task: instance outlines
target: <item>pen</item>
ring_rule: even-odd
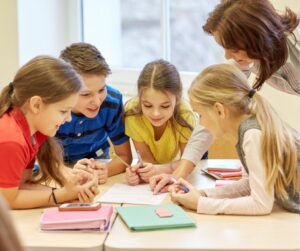
[[[144,166],[144,164],[140,153],[137,149],[137,152],[136,150],[137,154],[139,161],[141,165],[141,168],[145,167]]]
[[[188,193],[189,191],[189,190],[186,186],[182,184],[178,184],[180,188],[185,192],[183,193]],[[177,181],[175,177],[171,177],[171,180],[175,183],[177,183]]]

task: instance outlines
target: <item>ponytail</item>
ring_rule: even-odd
[[[0,97],[0,117],[9,110],[12,106],[12,99],[13,87],[11,82],[9,85],[4,87],[1,92]]]
[[[244,74],[236,66],[225,64],[221,64],[208,67],[193,81],[189,91],[189,97],[194,106],[198,104],[208,107],[212,107],[217,102],[221,103],[229,108],[231,114],[238,117],[247,115],[255,117],[261,129],[261,154],[264,165],[266,169],[267,185],[266,189],[270,192],[274,186],[275,193],[278,198],[287,198],[289,190],[295,192],[299,191],[298,177],[300,177],[298,171],[298,160],[300,160],[300,134],[282,121],[267,101],[250,87]]]
[[[269,193],[274,186],[276,196],[280,198],[287,198],[288,196],[287,188],[291,187],[294,192],[298,190],[297,183],[297,175],[298,157],[299,141],[299,135],[297,136],[290,127],[283,122],[276,113],[268,102],[256,92],[252,99],[252,103],[250,106],[250,113],[255,116],[261,128],[262,133],[261,154],[266,168],[267,184],[267,189]]]

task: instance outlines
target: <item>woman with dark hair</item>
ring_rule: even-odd
[[[249,73],[254,73],[256,77],[253,88],[259,91],[265,82],[278,90],[295,95],[300,96],[300,50],[299,17],[291,9],[287,8],[283,14],[279,14],[268,0],[224,0],[210,13],[206,22],[203,27],[204,31],[214,36],[215,40],[225,49],[225,59],[233,59],[241,69],[247,68]],[[192,135],[186,147],[181,160],[173,174],[175,177],[186,177],[200,160],[202,156],[207,150],[212,142],[212,138],[208,131],[200,125],[196,125]],[[162,191],[166,191],[168,185],[173,183],[171,176],[163,174],[154,177],[150,180],[150,184],[155,193]]]
[[[265,82],[277,89],[291,94],[300,95],[300,45],[299,34],[297,30],[299,27],[299,17],[288,7],[282,15],[278,14],[270,2],[266,0],[227,0],[220,3],[209,16],[203,28],[205,32],[214,36],[215,40],[225,49],[225,59],[233,59],[239,66],[250,66],[249,70],[258,76],[252,88],[259,90]]]

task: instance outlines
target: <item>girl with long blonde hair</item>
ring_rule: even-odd
[[[189,91],[190,100],[193,108],[200,116],[201,123],[206,127],[215,138],[225,135],[230,135],[236,139],[236,148],[240,159],[248,176],[232,184],[223,187],[198,191],[183,179],[179,181],[191,190],[187,193],[182,193],[177,183],[172,191],[172,199],[184,206],[195,210],[199,213],[214,214],[232,214],[255,215],[267,214],[271,212],[275,199],[282,207],[294,212],[300,212],[300,195],[299,190],[300,180],[299,176],[300,168],[300,134],[282,121],[270,105],[264,98],[248,85],[246,77],[239,69],[231,65],[221,64],[208,67],[193,81]]]

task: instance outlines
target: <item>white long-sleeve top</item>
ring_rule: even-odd
[[[263,163],[260,150],[261,148],[261,131],[257,129],[249,129],[244,135],[244,139],[242,147],[244,151],[247,166],[249,170],[249,174],[247,178],[244,178],[235,183],[222,187],[203,190],[208,197],[200,197],[198,201],[197,213],[214,214],[227,214],[250,215],[261,215],[271,213],[274,201],[274,188],[269,193],[266,188],[266,170]]]

